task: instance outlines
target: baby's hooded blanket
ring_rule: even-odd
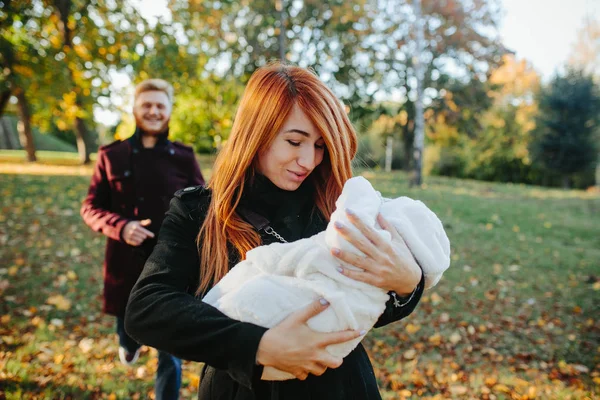
[[[435,214],[421,202],[405,197],[393,199],[383,198],[364,177],[354,177],[347,181],[340,196],[336,202],[336,210],[332,215],[326,231],[308,238],[289,243],[276,243],[258,247],[247,252],[245,260],[239,263],[216,285],[208,292],[203,301],[217,308],[231,318],[269,328],[275,326],[290,314],[304,307],[316,299],[324,298],[331,304],[328,308],[308,321],[309,328],[321,332],[331,332],[349,329],[370,330],[384,310],[389,296],[385,290],[352,279],[338,272],[336,268],[345,263],[331,255],[330,248],[335,247],[361,255],[360,251],[340,236],[333,226],[334,221],[341,221],[350,229],[357,229],[347,220],[345,209],[351,209],[364,222],[375,229],[385,240],[391,242],[391,234],[380,227],[376,220],[378,212],[397,229],[404,241],[393,241],[392,245],[406,262],[418,262],[425,276],[425,287],[430,288],[438,282],[450,263],[450,244],[442,224]],[[335,356],[344,357],[352,351],[363,337],[349,342],[328,346],[327,350]],[[266,366],[263,375],[264,380],[277,380],[294,379],[294,375]],[[357,269],[350,265],[343,265],[344,268]]]

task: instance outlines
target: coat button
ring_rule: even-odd
[[[133,151],[134,154],[138,154],[139,153],[139,149],[138,148],[134,148]]]
[[[170,155],[174,155],[175,153],[174,149],[169,149],[169,153]]]
[[[124,176],[127,177],[129,177],[131,175],[131,171],[127,170],[124,172]]]
[[[138,197],[138,201],[143,202],[144,202],[145,198],[144,200],[144,197]]]

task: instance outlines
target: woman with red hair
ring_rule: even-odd
[[[326,346],[352,340],[365,333],[361,331],[322,333],[312,331],[305,322],[327,308],[327,302],[321,298],[269,329],[229,318],[215,308],[201,301],[202,296],[254,247],[279,241],[292,241],[308,237],[325,229],[345,182],[352,176],[351,163],[357,148],[356,134],[340,101],[313,73],[305,69],[276,63],[257,70],[250,79],[239,106],[229,139],[216,160],[212,176],[206,187],[192,187],[176,192],[159,234],[158,242],[130,296],[125,323],[127,332],[140,342],[185,359],[204,363],[198,398],[204,400],[376,399],[380,398],[372,366],[361,344],[342,360],[326,352]],[[390,246],[379,245],[376,234],[359,220],[348,215],[358,230],[337,226],[339,233],[366,255],[361,260],[340,250],[335,256],[365,271],[341,270],[347,276],[388,290],[391,298],[375,327],[385,325],[409,315],[420,299],[424,284],[422,272],[415,264],[402,260]],[[265,365],[294,374],[298,379],[277,382],[260,380]],[[380,225],[398,235],[393,227],[380,218]]]

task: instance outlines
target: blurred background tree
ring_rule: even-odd
[[[3,57],[1,62],[10,66],[4,74],[2,84],[3,95],[8,91],[18,99],[18,104],[25,104],[29,112],[28,117],[45,132],[53,128],[74,133],[82,164],[89,162],[89,154],[95,146],[94,124],[93,115],[94,108],[102,97],[108,97],[111,80],[111,72],[127,66],[137,58],[133,45],[139,40],[138,35],[144,32],[145,23],[134,7],[126,4],[121,6],[114,2],[83,0],[35,0],[31,2],[7,2],[1,18],[6,19],[2,25],[2,44],[10,50],[1,54],[15,54],[14,57]],[[25,115],[20,112],[21,125],[27,126]]]
[[[572,179],[574,174],[587,171],[591,172],[596,163],[597,151],[597,140],[596,131],[600,117],[600,96],[591,76],[580,70],[569,70],[565,76],[558,76],[545,88],[540,92],[539,103],[541,113],[538,114],[534,140],[531,145],[534,160],[547,169],[561,175],[563,182],[563,187],[570,188]]]
[[[129,137],[135,129],[128,105],[132,84],[119,93],[117,81],[129,80],[133,84],[150,77],[165,78],[175,86],[176,103],[172,117],[171,136],[194,146],[197,152],[215,152],[227,139],[240,95],[251,73],[258,67],[282,57],[290,63],[312,68],[344,102],[359,134],[358,164],[376,168],[384,165],[386,138],[394,138],[392,167],[410,170],[414,142],[416,85],[414,63],[416,54],[415,15],[411,0],[362,0],[350,2],[340,0],[166,1],[166,14],[156,19],[143,19],[139,10],[144,4],[136,0],[34,0],[28,3],[0,0],[0,66],[0,113],[18,112],[23,146],[31,160],[36,159],[33,138],[38,130],[77,145],[83,162],[87,162],[101,131],[110,135],[102,142]],[[584,149],[586,167],[558,166],[544,161],[541,143],[549,138],[541,126],[552,121],[555,110],[541,100],[547,97],[555,83],[544,85],[527,60],[515,59],[502,43],[498,27],[502,11],[500,0],[456,1],[422,0],[425,48],[421,58],[425,65],[424,88],[426,147],[424,158],[426,173],[500,181],[561,185],[565,173],[573,185],[582,187],[594,180],[588,164],[599,160]],[[571,55],[571,64],[598,79],[600,39],[597,21],[587,20]],[[565,93],[582,93],[585,85],[591,94],[598,83],[590,79],[579,81],[559,75]],[[117,126],[103,126],[109,123],[97,118],[101,109],[122,114]],[[597,120],[591,120],[581,138],[596,135]],[[578,139],[576,148],[588,142]]]

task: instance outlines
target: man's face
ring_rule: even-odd
[[[167,94],[161,91],[147,91],[138,94],[133,107],[133,112],[137,126],[143,130],[146,134],[155,135],[164,133],[168,126],[171,114],[172,107]]]

